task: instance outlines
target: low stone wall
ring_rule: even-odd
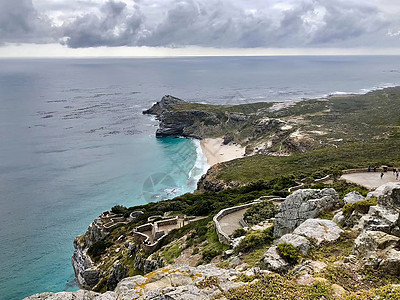
[[[135,231],[138,232],[151,231],[153,228],[153,224],[149,223],[136,227]]]
[[[219,222],[222,217],[251,206],[257,203],[259,203],[262,201],[257,200],[254,202],[250,203],[233,207],[231,207],[221,210],[218,214],[213,217],[213,220],[218,237],[219,241],[224,244],[229,245],[231,241],[231,238],[223,231]]]

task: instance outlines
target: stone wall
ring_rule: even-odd
[[[213,220],[218,237],[219,241],[223,244],[229,245],[231,241],[231,238],[223,231],[219,222],[220,221],[222,217],[251,206],[262,201],[257,201],[250,203],[233,207],[231,207],[221,210],[218,214],[213,217]]]

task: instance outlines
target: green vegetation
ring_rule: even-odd
[[[113,206],[111,210],[114,214],[121,214],[123,215],[127,213],[128,211],[126,207],[119,205],[115,205],[117,206]]]
[[[375,198],[372,198],[365,200],[354,203],[349,203],[344,206],[342,210],[345,217],[348,217],[355,211],[361,214],[366,214],[371,206],[376,206],[377,204],[377,199]]]
[[[100,240],[91,245],[88,250],[88,253],[94,261],[96,261],[100,259],[101,254],[105,253],[106,249],[112,246],[114,244],[110,241]]]
[[[239,244],[239,245],[235,250],[236,252],[240,252],[247,253],[256,249],[272,243],[273,239],[273,227],[269,227],[269,228],[263,231],[257,231],[249,232],[245,237]]]
[[[278,275],[266,275],[260,277],[256,283],[236,289],[230,290],[223,295],[230,300],[250,300],[273,299],[287,300],[300,299],[314,300],[327,299],[333,299],[333,290],[324,283],[320,283],[318,282],[310,286],[297,285],[294,280]]]
[[[178,243],[177,243],[166,249],[162,252],[163,256],[164,259],[167,264],[172,264],[174,263],[174,259],[178,257],[181,253],[183,249],[182,249],[180,244]]]
[[[275,204],[271,201],[264,201],[260,203],[252,205],[249,209],[245,212],[243,217],[247,224],[252,225],[254,225],[271,218],[274,217],[277,212],[277,209]]]
[[[400,165],[400,158],[397,151],[400,147],[400,139],[385,139],[380,141],[358,142],[360,143],[353,142],[334,148],[317,149],[303,154],[296,154],[286,157],[276,157],[260,155],[256,155],[245,158],[231,161],[221,164],[216,178],[228,182],[232,181],[247,184],[253,181],[260,180],[270,180],[282,175],[291,176],[298,179],[305,178],[312,175],[317,172],[321,175],[326,175],[331,173],[331,171],[338,168],[343,169],[349,169],[363,167],[370,165]]]
[[[232,235],[232,238],[237,238],[246,234],[246,232],[243,228],[240,228],[236,229]]]
[[[277,246],[277,250],[278,252],[289,264],[294,265],[298,262],[299,258],[299,249],[291,244],[287,243],[281,243]]]
[[[357,236],[357,234],[351,231],[344,231],[340,236],[338,240],[331,242],[322,244],[311,248],[305,257],[307,259],[316,260],[328,263],[329,262],[334,261],[343,257],[350,255],[353,249],[354,241]]]

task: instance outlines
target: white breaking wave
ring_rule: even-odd
[[[189,181],[193,181],[197,183],[201,176],[206,173],[210,166],[208,165],[207,160],[207,159],[204,154],[200,144],[200,140],[195,139],[190,140],[193,142],[196,147],[197,158],[195,163],[193,167],[189,173]]]

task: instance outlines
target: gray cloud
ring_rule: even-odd
[[[66,40],[64,43],[73,48],[86,47],[109,46],[117,46],[134,45],[140,28],[143,22],[141,14],[137,11],[128,11],[126,3],[120,2],[108,1],[100,8],[100,17],[94,13],[90,13],[77,17],[74,21],[66,23],[61,27]]]
[[[38,13],[35,9],[32,3],[32,0],[0,0],[0,43],[8,42],[25,43],[45,43],[53,41],[56,33],[52,27],[49,19],[45,16]]]
[[[166,0],[162,1],[150,0],[110,0],[102,4],[97,1],[87,0],[75,1],[72,5],[76,8],[82,1],[82,10],[71,15],[71,10],[60,25],[51,24],[51,19],[37,13],[30,0],[11,0],[0,6],[0,32],[2,41],[27,42],[48,41],[60,38],[60,42],[72,48],[107,46],[149,46],[180,47],[189,46],[226,47],[342,47],[373,46],[377,40],[389,46],[400,46],[400,38],[395,35],[390,36],[386,33],[400,31],[399,24],[393,13],[393,3],[390,10],[380,9],[379,4],[386,5],[387,0],[360,1],[350,0],[271,0],[267,1],[219,0]],[[51,13],[51,9],[66,9],[69,1],[61,2],[51,7],[47,0],[41,0],[40,8],[51,14],[57,15],[58,22],[63,10]]]

